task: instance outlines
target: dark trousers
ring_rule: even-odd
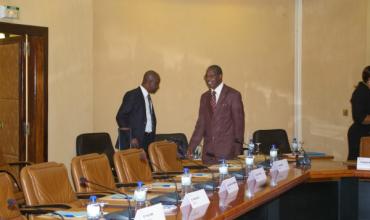
[[[122,132],[117,139],[116,146],[117,149],[122,150],[130,149],[131,136],[130,135],[128,132]],[[150,144],[150,143],[154,142],[155,138],[155,133],[153,132],[149,133],[144,133],[143,139],[140,144],[139,142],[139,147],[143,148],[147,154],[148,157],[148,148]]]
[[[143,142],[141,147],[144,149],[147,154],[148,157],[148,148],[151,143],[154,142],[155,138],[155,133],[153,132],[149,133],[145,133],[143,138]]]
[[[348,135],[348,144],[349,148],[348,155],[348,160],[357,160],[358,155],[359,157],[360,143],[361,137],[370,136],[369,130],[366,126],[356,125],[358,124],[354,124],[349,128],[348,132],[347,137]]]

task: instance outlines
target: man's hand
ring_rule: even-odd
[[[185,158],[192,159],[193,157],[193,150],[190,148],[188,148],[188,149],[185,156],[187,157]]]
[[[131,141],[131,147],[136,148],[141,147],[139,145],[139,141],[135,138],[134,137]]]

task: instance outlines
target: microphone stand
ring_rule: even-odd
[[[132,208],[131,206],[130,197],[125,193],[118,190],[114,189],[108,187],[92,181],[85,179],[87,178],[81,177],[80,178],[80,185],[84,187],[86,187],[87,184],[86,183],[101,187],[102,188],[108,191],[119,194],[126,196],[126,197],[128,201],[128,215],[129,219],[132,219],[131,212]]]
[[[243,179],[244,180],[246,176],[245,173],[245,168],[243,164],[243,163],[240,158],[237,157],[235,160],[236,161],[241,165],[241,168]]]
[[[148,162],[155,167],[161,172],[165,174],[167,174],[167,172],[165,172],[156,164],[149,160],[147,160],[145,152],[143,152],[140,156],[140,160]],[[176,205],[180,204],[179,203],[178,189],[177,184],[175,180],[172,176],[168,175],[167,175],[170,180],[175,184],[175,191],[176,201]]]
[[[242,145],[243,152],[244,154],[244,150],[245,150],[249,151],[249,147],[248,147],[247,143],[244,142],[237,139],[235,139],[234,142]],[[243,170],[243,164],[240,160],[239,158],[235,159],[239,162],[240,165],[241,163],[241,167]],[[246,176],[245,172],[241,172],[243,173],[243,178],[244,180]]]

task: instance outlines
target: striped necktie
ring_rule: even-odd
[[[216,104],[216,93],[215,91],[211,91],[211,96],[210,103],[212,111],[213,112],[215,112],[217,102]]]
[[[154,130],[154,116],[155,118],[154,113],[154,111],[152,101],[150,96],[149,93],[147,97],[148,101],[149,109],[151,117],[152,129],[153,132]]]

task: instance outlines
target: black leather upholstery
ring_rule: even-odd
[[[76,152],[77,156],[82,155],[93,153],[95,153],[102,154],[102,153],[106,154],[109,160],[110,165],[114,170],[114,165],[113,156],[115,151],[114,150],[110,136],[108,133],[102,133],[86,133],[78,135],[76,139]]]
[[[156,134],[155,141],[160,141],[165,140],[169,141],[174,142],[177,144],[178,148],[178,154],[181,159],[183,159],[185,158],[188,147],[188,141],[186,135],[183,133],[170,133],[168,134]]]
[[[253,133],[253,139],[254,143],[261,143],[260,147],[260,151],[264,154],[269,155],[269,152],[272,144],[275,144],[278,149],[278,154],[285,153],[290,153],[291,151],[289,142],[287,134],[285,130],[281,129],[273,129],[269,130],[258,130]]]

